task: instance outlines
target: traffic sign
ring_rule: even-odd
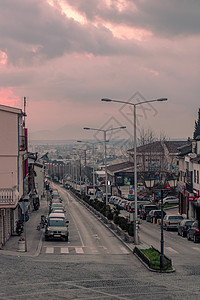
[[[23,201],[21,202],[22,201],[18,202],[22,210],[23,215],[25,213],[26,213],[27,210],[30,204],[30,201]]]

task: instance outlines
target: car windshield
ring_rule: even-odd
[[[50,219],[49,222],[49,226],[64,227],[66,226],[65,222],[63,220],[57,219]]]
[[[183,217],[181,216],[169,216],[168,218],[169,220],[174,219],[183,219]]]
[[[189,226],[193,224],[193,221],[187,221],[186,220],[185,225],[189,225]]]
[[[145,210],[150,210],[148,211],[155,209],[155,206],[147,206],[146,205]]]
[[[156,215],[160,215],[161,213],[161,211],[155,211],[154,214]]]

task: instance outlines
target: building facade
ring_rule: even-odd
[[[179,208],[179,213],[184,214],[187,218],[196,219],[200,221],[200,137],[198,137],[194,140],[188,140],[189,144],[186,145],[179,148],[180,153],[178,154],[179,166],[179,178],[178,187],[180,203]]]
[[[9,238],[11,234],[15,232],[16,222],[19,218],[20,210],[18,204],[19,200],[23,197],[24,191],[24,178],[26,177],[27,169],[27,162],[25,157],[27,150],[27,131],[24,126],[24,115],[21,109],[14,108],[0,105],[0,176],[0,245],[4,245]]]

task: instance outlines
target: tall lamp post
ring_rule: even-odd
[[[161,194],[160,192],[161,198],[161,207],[160,205],[161,213],[161,230],[160,247],[160,269],[163,269],[164,267],[164,241],[163,224],[163,219],[164,217],[163,212],[164,204],[163,206],[164,191],[166,191],[165,189],[161,189]],[[177,180],[176,176],[170,175],[172,176],[168,177],[166,181],[167,181],[170,187],[171,188],[175,188],[177,185]],[[149,177],[145,179],[145,184],[147,188],[153,188],[156,183],[155,178],[151,177]],[[164,183],[163,181],[162,183]]]
[[[88,144],[92,145],[93,149],[93,194],[95,190],[95,159],[94,154],[95,156],[95,150],[94,152],[95,148],[95,144],[97,143],[95,143],[90,142],[79,140],[76,142]]]
[[[100,100],[106,102],[114,102],[132,105],[134,108],[134,175],[135,199],[135,203],[134,228],[134,243],[136,246],[139,242],[138,241],[138,226],[137,221],[138,217],[137,206],[137,172],[136,147],[136,106],[143,104],[155,102],[158,102],[167,101],[167,98],[162,98],[150,100],[143,101],[136,103],[129,102],[127,101],[115,100],[107,98],[104,98]]]
[[[125,126],[119,126],[121,127],[111,128],[106,130],[93,128],[85,127],[82,129],[89,130],[100,131],[104,133],[104,148],[105,156],[104,161],[105,159],[105,176],[106,192],[106,205],[108,205],[108,200],[107,185],[107,158],[106,143],[107,142],[106,137],[106,133],[110,131],[113,131],[119,129],[124,129],[127,127]]]

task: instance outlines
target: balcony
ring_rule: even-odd
[[[0,188],[0,208],[15,208],[17,204],[19,199],[19,195],[18,191],[14,188],[13,189],[9,188]]]

